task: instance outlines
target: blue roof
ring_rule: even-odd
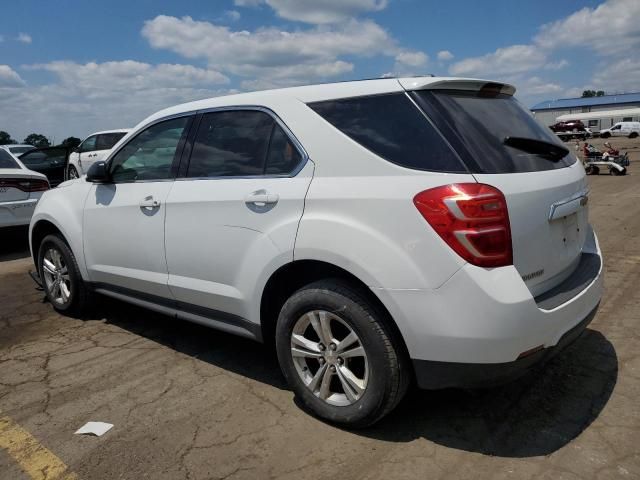
[[[608,105],[632,103],[636,103],[640,104],[640,93],[626,93],[628,94],[606,95],[599,97],[574,98],[550,100],[543,101],[531,107],[531,111],[550,109],[560,109],[582,107],[604,105]]]

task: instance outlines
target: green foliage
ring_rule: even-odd
[[[71,149],[75,148],[80,145],[80,144],[82,140],[79,138],[71,136],[67,138],[62,141],[61,145],[65,146]]]
[[[35,133],[30,133],[23,141],[24,144],[28,144],[38,148],[46,147],[50,146],[49,140],[43,135]]]
[[[600,97],[606,95],[605,91],[601,90],[596,91],[594,90],[584,90],[582,94],[582,98]]]
[[[14,144],[18,142],[11,138],[10,134],[4,131],[0,131],[0,145]]]

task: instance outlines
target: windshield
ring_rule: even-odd
[[[12,168],[10,169],[21,168],[11,155],[5,149],[0,149],[0,168],[6,168],[4,169]]]
[[[527,139],[561,145],[558,139],[549,129],[544,127],[511,96],[501,94],[490,96],[480,94],[476,92],[456,91],[419,91],[412,94],[414,98],[458,152],[472,173],[512,173],[548,170],[566,167],[574,163],[576,158],[568,153],[557,161],[550,161],[549,157],[541,153],[523,150],[505,142],[506,137]]]

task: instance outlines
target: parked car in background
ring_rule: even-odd
[[[570,120],[568,121],[561,121],[554,124],[550,126],[551,130],[556,133],[562,133],[571,132],[576,133],[585,131],[585,126],[581,121],[577,120]]]
[[[36,148],[19,155],[20,161],[28,168],[34,171],[40,172],[46,176],[51,186],[54,187],[63,182],[65,178],[67,167],[67,162],[69,151],[67,147],[61,146],[52,147]]]
[[[2,145],[2,147],[6,149],[11,153],[17,156],[19,156],[24,153],[31,150],[37,148],[33,146],[28,144],[8,144],[6,145]]]
[[[640,122],[619,122],[609,128],[601,130],[600,133],[600,137],[607,138],[613,136],[625,136],[631,138],[637,137],[640,133]]]
[[[112,147],[129,132],[129,128],[112,130],[97,132],[89,136],[75,149],[70,153],[68,161],[68,170],[67,174],[69,179],[77,178],[85,174],[93,163],[103,160],[107,157],[110,152]]]
[[[45,175],[28,169],[12,154],[6,148],[0,148],[0,228],[5,227],[28,225],[36,205],[43,192],[49,189],[49,184]]]
[[[90,304],[89,294],[96,292],[188,320],[275,345],[281,369],[302,405],[327,421],[357,427],[373,424],[396,406],[413,380],[423,389],[484,386],[509,380],[546,360],[577,338],[594,316],[603,293],[602,259],[596,236],[588,222],[588,187],[582,163],[513,98],[514,86],[471,79],[416,77],[307,86],[213,98],[165,109],[144,120],[101,162],[94,163],[84,180],[68,182],[44,195],[30,224],[30,249],[49,301],[60,312],[79,313]]]

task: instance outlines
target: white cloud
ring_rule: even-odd
[[[234,5],[241,7],[254,7],[260,5],[265,2],[263,1],[265,0],[234,0]]]
[[[569,65],[569,63],[566,59],[562,59],[556,62],[549,62],[542,67],[546,70],[559,70],[564,68]]]
[[[454,56],[450,51],[446,50],[442,50],[437,53],[437,56],[438,60],[443,61],[448,61],[453,60]]]
[[[17,72],[7,65],[0,65],[0,88],[10,88],[23,87],[26,85],[24,81]]]
[[[21,138],[34,131],[61,139],[71,135],[82,137],[94,131],[104,129],[133,126],[150,114],[165,107],[189,101],[231,93],[226,86],[228,79],[218,72],[189,65],[162,64],[152,65],[130,60],[126,61],[82,64],[66,61],[52,62],[47,64],[24,66],[29,70],[45,70],[52,73],[56,80],[52,83],[12,89],[0,88],[0,125],[17,138]],[[0,66],[0,79],[6,70]]]
[[[513,45],[505,48],[499,48],[494,52],[478,57],[468,58],[453,64],[449,69],[450,73],[454,75],[479,76],[487,75],[493,78],[497,75],[512,74],[520,73],[534,69],[540,68],[546,63],[546,54],[539,48],[533,45]]]
[[[408,51],[404,51],[397,54],[395,58],[397,63],[404,65],[414,67],[425,66],[428,60],[428,56],[422,52],[416,51],[418,52]]]
[[[545,49],[554,50],[569,47],[588,47],[602,54],[622,54],[640,46],[640,23],[638,19],[640,15],[640,0],[610,0],[594,8],[586,7],[561,20],[544,25],[535,38],[535,42]]]
[[[592,87],[587,88],[604,89],[607,93],[626,92],[635,92],[640,91],[640,58],[626,58],[607,64],[600,65],[592,79]]]
[[[324,24],[345,21],[361,13],[383,10],[388,5],[388,0],[266,0],[267,4],[276,11],[277,15],[285,19],[315,24]]]
[[[229,21],[234,21],[232,22],[238,21],[241,17],[241,13],[236,10],[228,10],[224,12],[223,18]]]
[[[23,33],[21,32],[16,38],[17,41],[23,43],[27,44],[31,44],[32,42],[32,38],[29,34]]]
[[[353,65],[340,58],[345,56],[370,57],[380,55],[401,59],[407,62],[424,63],[427,58],[425,54],[404,49],[379,25],[371,21],[360,21],[352,20],[335,26],[320,26],[302,30],[286,31],[274,28],[262,28],[251,32],[246,30],[234,31],[227,27],[204,21],[196,21],[189,17],[179,18],[161,15],[144,23],[142,33],[154,48],[171,50],[187,58],[204,58],[216,70],[280,85],[289,85],[337,76],[352,71]]]

